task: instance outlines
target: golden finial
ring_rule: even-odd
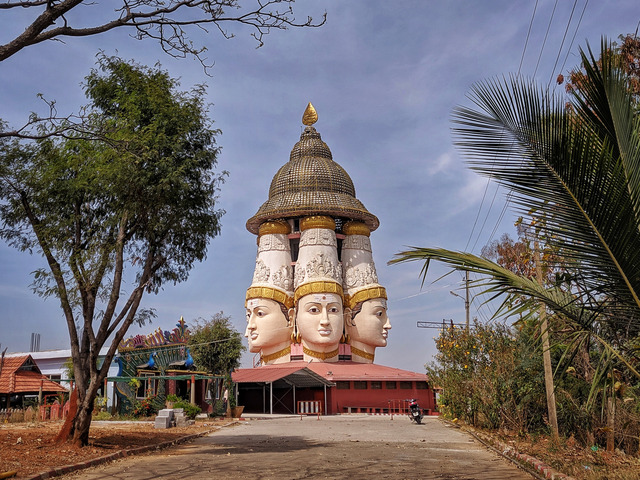
[[[318,118],[317,112],[316,111],[312,104],[309,102],[303,115],[302,119],[302,123],[305,125],[310,126],[317,122]]]

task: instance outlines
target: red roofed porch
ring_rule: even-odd
[[[309,364],[301,362],[292,363],[271,365],[248,369],[240,369],[233,372],[232,379],[236,386],[236,396],[238,405],[243,405],[245,413],[297,413],[297,403],[301,401],[318,401],[323,412],[327,411],[327,390],[336,384],[307,368]]]
[[[347,361],[334,363],[313,362],[309,363],[297,362],[236,370],[232,376],[237,388],[236,396],[239,405],[244,405],[244,413],[298,413],[299,402],[319,402],[323,414],[360,413],[387,413],[396,412],[404,406],[403,402],[409,399],[417,399],[422,408],[430,412],[436,412],[435,393],[428,383],[427,375],[374,364],[364,364]]]

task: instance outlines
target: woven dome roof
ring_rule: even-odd
[[[376,216],[367,211],[363,204],[355,196],[355,190],[352,180],[344,169],[333,160],[331,152],[314,127],[307,126],[291,152],[289,161],[280,168],[272,180],[269,191],[269,197],[254,216],[247,221],[246,227],[251,232],[257,235],[260,224],[268,220],[302,217],[309,215],[324,215],[362,221],[373,231],[380,225]]]

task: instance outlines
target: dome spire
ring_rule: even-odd
[[[317,122],[318,118],[317,112],[311,103],[312,102],[309,102],[306,108],[302,118],[302,123],[305,125],[310,126]]]
[[[312,125],[317,119],[317,114],[310,102],[302,119],[306,126],[300,136],[300,140],[292,148],[289,160],[278,171],[272,179],[267,200],[247,222],[246,227],[252,233],[259,234],[260,225],[267,221],[297,218],[318,215],[363,222],[372,231],[379,227],[379,221],[376,216],[369,212],[357,198],[353,182],[346,171],[333,160],[330,149]]]

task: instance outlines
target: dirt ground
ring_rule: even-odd
[[[617,480],[640,480],[640,456],[626,455],[618,450],[614,452],[607,452],[603,449],[580,446],[573,438],[561,439],[558,443],[554,443],[549,436],[528,436],[524,437],[513,434],[491,432],[490,436],[497,445],[510,446],[522,453],[526,453],[538,459],[555,469],[578,480],[594,480],[598,479]]]
[[[14,423],[0,424],[0,479],[5,472],[17,471],[16,478],[27,478],[55,467],[70,465],[109,454],[121,450],[176,440],[185,436],[211,431],[230,422],[226,419],[199,421],[193,426],[163,430],[154,428],[153,422],[148,421],[130,422],[93,422],[90,431],[90,446],[79,448],[68,445],[55,446],[51,443],[62,427],[62,422]]]
[[[190,435],[214,431],[229,424],[229,420],[216,420],[208,419],[189,427],[164,430],[153,429],[153,422],[93,422],[90,433],[90,446],[83,448],[76,448],[69,445],[55,446],[50,443],[61,427],[61,422],[0,425],[0,479],[5,472],[17,471],[16,478],[27,478],[55,467],[74,464],[126,449],[172,441]],[[622,480],[640,479],[640,458],[617,453],[609,453],[581,447],[571,440],[564,441],[559,445],[553,445],[546,437],[526,438],[498,434],[489,435],[502,443],[496,445],[500,451],[505,445],[536,457],[554,468],[579,480],[609,479]],[[364,455],[362,448],[369,444],[361,443],[346,446],[358,446],[360,456]],[[376,448],[372,442],[371,449]]]

